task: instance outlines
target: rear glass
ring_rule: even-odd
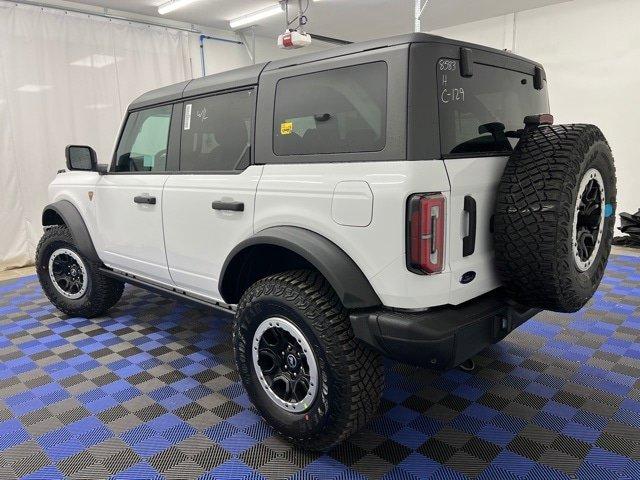
[[[379,151],[385,148],[386,137],[387,65],[383,61],[281,79],[277,84],[275,115],[274,150],[276,155],[300,155]]]
[[[498,154],[507,154],[512,151],[518,140],[517,130],[524,128],[523,120],[525,116],[545,113],[549,113],[546,85],[542,90],[535,90],[533,75],[481,64],[473,64],[473,77],[467,78],[460,76],[459,61],[450,59],[440,59],[437,65],[440,127],[442,150],[443,155]]]

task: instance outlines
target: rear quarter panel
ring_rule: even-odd
[[[448,270],[439,275],[429,276],[416,275],[407,270],[405,261],[406,203],[410,194],[422,192],[444,192],[448,197],[449,183],[443,161],[436,160],[416,162],[402,161],[390,162],[266,165],[257,190],[254,226],[256,231],[281,225],[301,227],[315,232],[332,241],[350,256],[369,280],[385,306],[401,308],[419,308],[448,303],[450,283]],[[370,224],[363,226],[343,226],[335,220],[332,208],[336,185],[351,181],[354,186],[366,182],[372,193],[372,212]],[[354,208],[362,212],[361,200],[354,198]],[[340,202],[347,209],[348,202]]]

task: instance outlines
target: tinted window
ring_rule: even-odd
[[[545,113],[549,113],[546,89],[536,90],[533,84],[533,76],[509,70],[480,64],[474,64],[474,75],[469,78],[461,77],[459,70],[459,62],[455,60],[443,59],[438,62],[439,104],[441,140],[443,154],[506,153],[511,152],[518,140],[517,130],[524,128],[524,116]]]
[[[386,135],[387,65],[383,61],[369,64],[332,70],[283,79],[278,82],[276,95],[274,145],[275,155],[297,155],[381,151],[386,145]]]
[[[169,105],[135,112],[129,115],[117,152],[116,171],[120,172],[127,171],[131,172],[144,171],[164,171],[166,167],[167,148],[172,111],[173,107]]]
[[[249,166],[251,130],[254,100],[253,91],[247,90],[193,100],[185,103],[182,134],[180,170],[185,171],[230,171],[243,169]]]

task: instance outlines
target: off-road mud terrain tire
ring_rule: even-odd
[[[615,220],[616,190],[615,168],[611,151],[603,134],[596,126],[583,124],[544,126],[526,130],[507,164],[499,186],[494,223],[496,265],[504,287],[509,295],[525,305],[560,312],[574,312],[583,307],[599,286],[609,257]],[[576,219],[581,218],[576,211],[582,182],[586,177],[600,174],[603,183],[605,203],[600,240],[584,264],[579,264],[574,251]]]
[[[384,383],[384,371],[380,355],[357,341],[354,337],[347,312],[334,291],[322,275],[314,271],[302,270],[281,273],[259,280],[244,293],[239,303],[234,324],[233,336],[237,367],[250,399],[269,424],[290,441],[308,450],[324,451],[341,442],[371,419],[378,407]],[[312,404],[302,413],[286,411],[270,398],[261,384],[252,359],[252,341],[259,326],[268,318],[286,318],[298,327],[310,345],[317,361],[319,382],[318,390]]]
[[[103,275],[99,272],[100,264],[91,261],[81,254],[75,245],[71,234],[66,226],[53,226],[46,230],[38,245],[36,253],[36,268],[40,283],[46,296],[59,310],[70,316],[89,318],[100,316],[116,304],[122,295],[124,288],[123,283]],[[66,298],[55,287],[49,273],[49,259],[54,252],[62,248],[73,251],[81,260],[86,270],[88,281],[85,293],[80,298],[74,299]]]

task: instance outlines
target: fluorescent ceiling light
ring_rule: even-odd
[[[158,7],[158,13],[162,15],[166,14],[175,10],[181,8],[199,0],[172,0],[163,4]]]
[[[98,68],[102,68],[111,65],[123,59],[120,57],[115,57],[111,55],[94,54],[72,62],[70,65],[74,66],[78,66]]]
[[[50,85],[43,85],[27,84],[18,88],[17,91],[21,92],[32,93],[36,93],[51,89],[54,88]]]
[[[229,24],[232,29],[235,29],[240,27],[254,24],[260,20],[279,14],[283,12],[282,7],[278,4],[277,4],[242,16],[231,20]]]
[[[85,106],[84,108],[89,109],[96,110],[109,108],[113,105],[109,104],[98,103],[96,104],[90,104]]]

